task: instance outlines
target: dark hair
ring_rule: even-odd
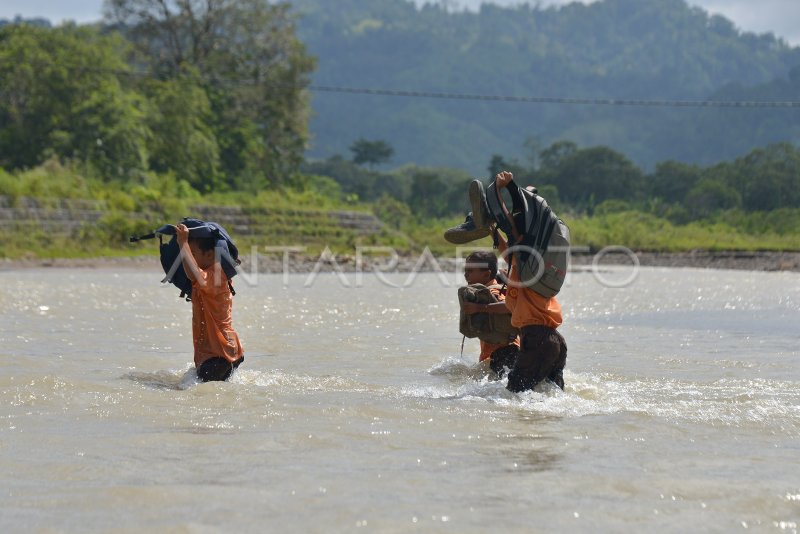
[[[467,264],[471,264],[471,266],[490,270],[491,274],[491,278],[495,278],[497,276],[498,264],[497,258],[493,252],[489,251],[477,251],[468,255],[466,259]]]
[[[216,243],[216,239],[212,237],[189,237],[189,243],[196,243],[199,249],[204,252],[210,250],[214,250]]]

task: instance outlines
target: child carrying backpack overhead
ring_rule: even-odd
[[[557,330],[563,321],[561,307],[556,297],[563,284],[566,273],[569,243],[569,231],[565,224],[554,214],[543,198],[537,195],[535,189],[523,189],[514,183],[512,173],[505,171],[497,174],[487,191],[478,179],[470,184],[469,193],[472,215],[468,222],[445,232],[445,238],[454,243],[464,243],[464,239],[494,234],[499,251],[512,257],[505,306],[511,313],[511,325],[520,331],[520,349],[509,373],[507,389],[514,392],[528,391],[544,380],[549,380],[564,390],[563,371],[566,363],[567,347],[565,340]],[[496,304],[474,304],[469,309],[474,313],[492,313]],[[509,191],[513,204],[510,211],[506,206],[501,193],[504,189]]]
[[[130,238],[133,242],[158,236],[161,241],[160,249],[162,266],[167,276],[161,282],[170,282],[181,290],[180,296],[192,302],[192,328],[194,351],[194,361],[198,378],[203,381],[223,381],[228,379],[232,373],[244,360],[243,349],[238,335],[232,326],[232,306],[234,291],[231,279],[236,273],[236,267],[239,263],[237,248],[228,234],[220,225],[187,218],[176,226],[166,225],[146,236]],[[163,236],[172,236],[167,243],[162,242]]]
[[[232,373],[244,360],[243,349],[238,335],[232,326],[232,300],[233,292],[230,280],[223,269],[216,251],[216,239],[212,237],[191,237],[189,228],[184,224],[178,224],[176,228],[176,237],[182,263],[187,278],[191,281],[192,327],[194,350],[194,360],[198,377],[203,381],[223,381],[228,379]]]

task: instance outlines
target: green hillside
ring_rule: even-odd
[[[652,100],[773,100],[777,95],[771,88],[781,86],[780,99],[800,101],[800,50],[772,36],[741,33],[728,20],[688,6],[684,0],[604,0],[587,5],[572,3],[559,9],[522,6],[509,9],[485,4],[479,12],[449,12],[435,5],[418,9],[408,0],[293,0],[294,11],[299,14],[298,34],[319,63],[312,82],[319,86],[525,97]],[[355,138],[384,139],[397,149],[393,163],[457,167],[483,177],[486,152],[522,157],[524,140],[532,138],[542,147],[566,138],[582,146],[605,145],[628,155],[634,162],[650,170],[657,162],[671,159],[704,164],[734,158],[756,146],[785,141],[800,142],[800,109],[703,109],[676,107],[574,105],[438,99],[313,92],[312,141],[309,157],[322,158],[345,153]]]

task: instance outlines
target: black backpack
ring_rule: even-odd
[[[177,241],[175,226],[167,224],[159,228],[152,233],[139,237],[131,236],[131,242],[158,237],[159,241],[160,261],[166,275],[161,283],[171,283],[181,290],[180,297],[191,301],[192,285],[183,268]],[[228,283],[231,293],[236,295],[229,280],[237,274],[237,267],[240,263],[238,249],[230,236],[220,224],[212,222],[206,222],[191,218],[185,218],[180,222],[189,228],[191,237],[206,238],[212,238],[216,240],[215,251],[219,256],[222,268],[228,279]],[[165,244],[163,236],[172,236]]]
[[[510,194],[513,203],[511,213],[506,207],[494,182],[487,188],[486,199],[491,216],[497,222],[498,228],[508,235],[509,247],[519,247],[520,250],[512,252],[516,256],[520,282],[546,298],[558,294],[564,283],[568,265],[570,241],[570,232],[568,227],[552,210],[544,198],[538,195],[535,189],[521,188],[512,181],[506,187]]]

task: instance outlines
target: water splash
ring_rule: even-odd
[[[201,383],[197,376],[193,366],[190,366],[181,370],[161,370],[149,372],[139,371],[130,371],[121,376],[122,379],[130,380],[148,388],[168,390],[186,390]]]
[[[749,425],[772,427],[778,422],[785,430],[800,431],[800,392],[795,383],[761,379],[724,379],[708,383],[654,378],[633,379],[611,374],[576,373],[565,371],[566,390],[562,391],[552,383],[546,382],[527,392],[512,394],[505,389],[506,379],[495,379],[482,365],[470,365],[460,359],[449,357],[429,369],[429,375],[447,377],[450,383],[427,386],[404,387],[403,393],[410,397],[453,400],[481,400],[509,408],[531,410],[544,415],[567,417],[621,413],[635,413],[675,422],[688,422],[737,427]]]

